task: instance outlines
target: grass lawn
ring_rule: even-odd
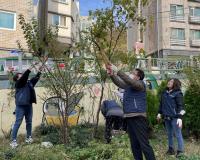
[[[51,133],[46,135],[40,135],[36,131],[34,137],[35,141],[32,145],[27,145],[23,142],[24,140],[24,136],[20,135],[18,139],[20,144],[18,148],[14,150],[9,147],[9,139],[0,139],[0,159],[5,160],[3,159],[12,160],[107,160],[105,159],[114,160],[132,160],[132,154],[130,148],[129,140],[127,134],[115,135],[112,140],[111,144],[105,144],[103,137],[103,128],[101,128],[98,141],[91,138],[91,128],[77,127],[70,132],[71,137],[70,140],[69,145],[65,146],[58,143],[59,140],[56,141],[56,137],[58,134],[51,135]],[[165,132],[161,129],[157,129],[154,134],[154,138],[151,139],[151,143],[153,147],[157,160],[174,160],[177,159],[173,156],[166,156],[165,153],[167,149],[167,142]],[[180,160],[200,160],[200,142],[195,141],[192,139],[185,139],[185,156]],[[45,148],[40,145],[43,140],[44,142],[44,137],[47,138],[54,139],[53,141],[55,145],[51,148]]]

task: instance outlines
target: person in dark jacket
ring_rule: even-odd
[[[107,143],[110,143],[111,141],[111,133],[112,129],[116,130],[123,129],[124,131],[123,111],[121,107],[117,104],[115,100],[105,100],[102,105],[101,107],[101,111],[103,115],[105,118],[105,133],[104,137],[105,137]]]
[[[27,143],[31,143],[33,142],[32,135],[32,118],[33,114],[32,103],[36,103],[36,95],[35,90],[34,88],[40,77],[41,73],[40,70],[41,72],[42,67],[39,68],[39,72],[37,73],[35,77],[34,77],[29,80],[28,79],[31,72],[32,66],[23,73],[16,73],[13,78],[13,80],[15,83],[15,101],[16,107],[15,114],[16,118],[15,123],[13,127],[12,134],[12,141],[10,145],[12,148],[16,148],[18,146],[17,141],[17,136],[18,130],[22,122],[24,117],[25,117],[26,124],[26,128],[27,134],[25,141]]]
[[[157,119],[159,122],[161,118],[161,114],[164,119],[164,121],[168,137],[168,149],[167,154],[171,155],[175,154],[173,139],[174,132],[177,139],[178,144],[177,157],[181,155],[183,153],[184,147],[183,139],[181,130],[182,126],[182,118],[185,113],[183,105],[183,95],[180,88],[181,88],[181,83],[178,79],[174,78],[175,79],[171,79],[168,81],[166,90],[162,93],[159,109],[157,117]]]
[[[119,87],[123,89],[124,89],[123,102],[123,106],[124,116],[126,120],[127,124],[127,129],[129,136],[130,139],[132,152],[135,159],[136,160],[143,160],[143,153],[146,159],[147,160],[155,160],[155,156],[152,148],[149,142],[148,137],[148,124],[146,116],[146,89],[144,81],[143,83],[144,76],[144,72],[140,69],[136,69],[131,72],[130,75],[128,75],[121,71],[117,69],[117,67],[111,64],[106,66],[108,74],[109,74],[113,82]]]

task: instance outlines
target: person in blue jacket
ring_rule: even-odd
[[[132,152],[135,159],[136,160],[143,160],[143,153],[146,159],[147,160],[155,160],[155,157],[153,149],[150,144],[148,138],[148,124],[146,110],[147,110],[146,97],[146,87],[144,81],[143,82],[144,77],[144,73],[141,69],[137,68],[135,69],[128,75],[122,71],[112,64],[110,64],[106,66],[107,70],[107,72],[110,76],[114,84],[123,89],[124,89],[123,100],[123,105],[124,117],[126,121],[127,125],[127,131],[129,135],[131,146]]]
[[[159,122],[162,116],[164,118],[164,122],[167,133],[168,139],[168,150],[166,154],[171,155],[175,155],[175,153],[173,139],[174,133],[175,135],[178,143],[178,147],[177,151],[176,156],[177,157],[181,156],[184,150],[184,145],[181,128],[182,128],[182,118],[185,113],[184,109],[183,100],[183,94],[181,90],[181,83],[178,79],[174,78],[168,81],[166,90],[164,90],[161,96],[161,98],[157,119]]]
[[[17,140],[17,136],[18,130],[22,122],[25,116],[26,128],[27,133],[25,141],[27,143],[31,143],[33,142],[32,135],[32,120],[33,112],[32,103],[36,103],[36,95],[34,87],[40,78],[41,72],[42,67],[39,68],[39,72],[34,77],[29,80],[28,79],[31,72],[31,70],[33,67],[32,65],[30,68],[26,70],[23,74],[21,73],[16,73],[13,78],[13,80],[15,83],[15,102],[16,106],[15,113],[16,119],[13,127],[12,134],[12,140],[10,144],[10,145],[12,148],[16,148],[18,145]]]

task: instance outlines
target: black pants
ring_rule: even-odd
[[[128,129],[129,138],[130,138],[132,152],[135,159],[136,160],[143,160],[143,157],[142,152],[147,160],[155,160],[155,156],[152,148],[149,143],[148,136],[148,124],[146,118],[141,116],[137,116],[137,117],[126,118],[127,125]]]
[[[111,138],[112,135],[111,134],[112,129],[117,130],[121,130],[119,129],[124,130],[125,130],[124,127],[125,129],[124,119],[122,117],[116,116],[108,116],[107,118],[106,116],[105,133],[105,138],[108,144],[109,142],[110,144]]]

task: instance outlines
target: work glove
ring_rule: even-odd
[[[112,71],[117,72],[119,71],[117,67],[114,65],[112,63],[110,67]]]
[[[177,120],[177,124],[179,128],[182,128],[182,119],[178,118]]]
[[[185,110],[181,110],[180,112],[180,116],[181,114],[182,116],[186,113]]]
[[[160,122],[161,120],[161,114],[157,114],[157,121]]]

